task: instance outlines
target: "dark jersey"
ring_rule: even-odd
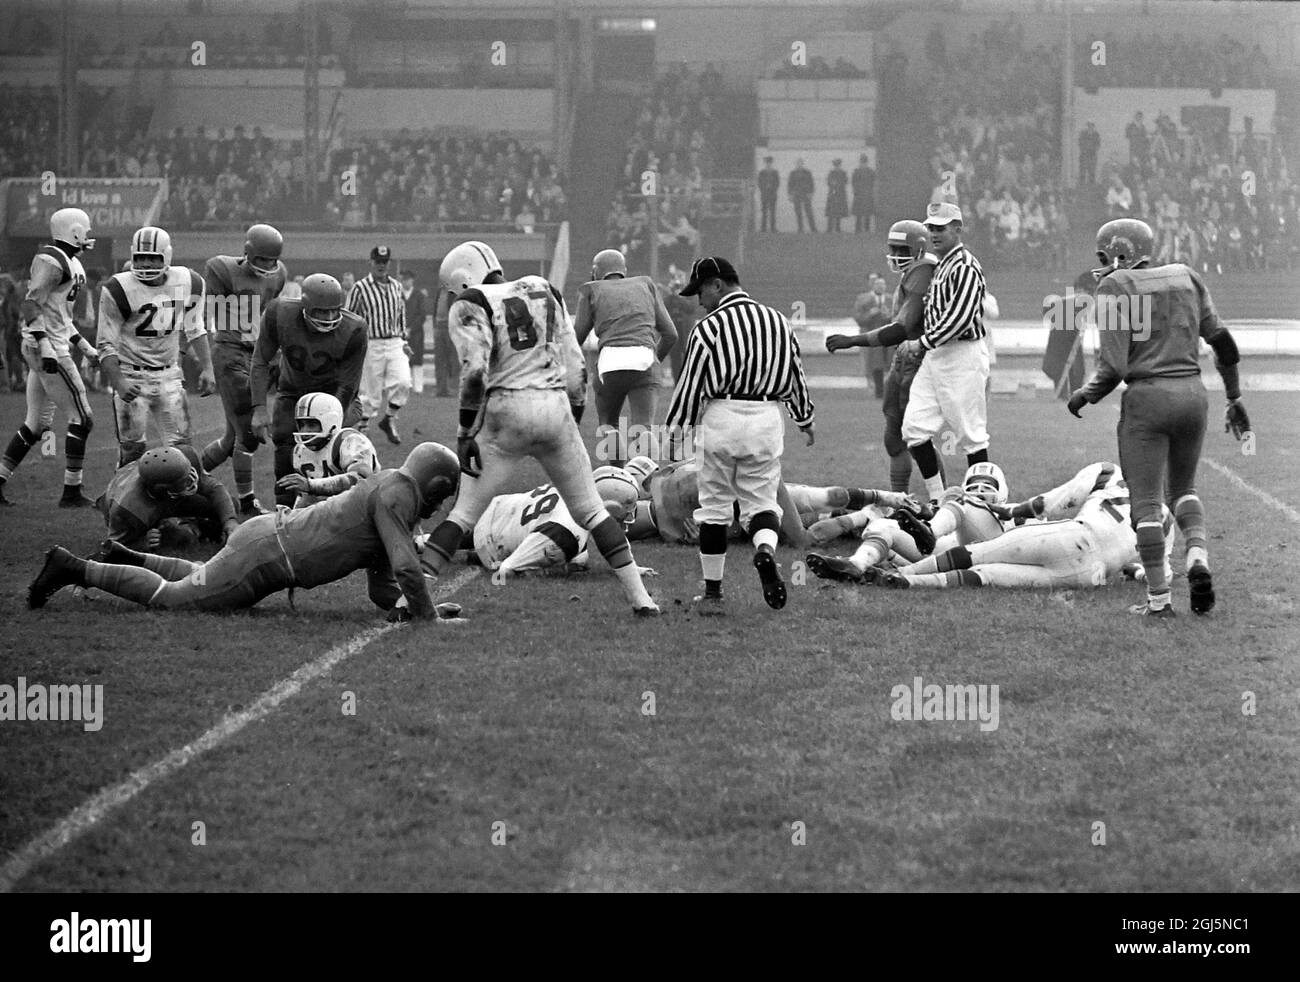
[[[386,582],[392,587],[392,594],[382,606],[392,606],[398,590],[406,597],[414,616],[429,616],[433,611],[413,539],[419,520],[421,498],[414,480],[398,470],[383,470],[347,491],[307,508],[291,511],[280,510],[277,517],[278,535],[295,585],[306,589],[331,582],[363,568],[369,572],[373,600]]]
[[[251,386],[254,406],[264,405],[269,385],[269,369],[279,354],[279,396],[296,398],[308,392],[326,392],[334,395],[346,409],[358,393],[367,345],[367,326],[361,318],[347,311],[342,311],[342,321],[333,331],[322,333],[308,326],[302,314],[302,301],[276,299],[265,308],[251,368]]]
[[[878,329],[875,339],[880,346],[885,347],[897,344],[905,340],[918,340],[924,332],[924,301],[934,275],[937,259],[928,253],[911,263],[901,279],[893,297],[893,316],[890,323]]]
[[[104,493],[96,503],[107,522],[109,538],[129,547],[136,547],[142,544],[147,532],[169,518],[197,518],[214,519],[223,525],[235,519],[235,510],[229,494],[223,485],[206,473],[201,474],[195,494],[179,498],[157,499],[148,494],[139,475],[139,461],[134,461],[116,472]]]
[[[207,322],[209,331],[217,334],[219,340],[238,343],[251,349],[256,342],[263,311],[283,290],[288,277],[285,265],[280,261],[275,272],[267,276],[260,276],[249,267],[242,257],[219,255],[207,261],[204,270],[208,310]]]

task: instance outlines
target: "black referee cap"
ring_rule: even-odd
[[[388,261],[392,258],[391,249],[385,245],[377,245],[370,251],[370,259],[373,261]]]
[[[691,272],[689,282],[678,294],[685,297],[697,295],[704,281],[714,278],[718,278],[730,283],[738,283],[739,279],[734,267],[726,258],[714,257],[705,257],[694,262]]]

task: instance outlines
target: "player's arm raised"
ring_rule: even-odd
[[[1127,307],[1116,300],[1124,292],[1109,279],[1103,279],[1096,292],[1097,305],[1107,304],[1106,318],[1098,317],[1098,322],[1107,326],[1099,332],[1100,338],[1097,366],[1091,379],[1071,395],[1066,408],[1078,418],[1083,405],[1101,402],[1123,379],[1127,371],[1131,331],[1126,318]]]
[[[1232,335],[1220,319],[1208,291],[1200,277],[1193,271],[1191,276],[1200,303],[1201,315],[1199,323],[1199,334],[1214,351],[1216,367],[1224,383],[1227,405],[1225,411],[1225,432],[1229,432],[1238,440],[1244,439],[1251,430],[1251,424],[1244,405],[1240,402],[1239,351]]]
[[[97,343],[101,369],[112,388],[124,402],[131,402],[141,393],[137,385],[125,381],[120,370],[118,346],[125,322],[130,314],[129,302],[121,285],[115,278],[109,278],[101,289],[97,327]]]
[[[203,397],[212,395],[216,390],[215,378],[205,320],[206,306],[206,294],[204,280],[190,270],[190,291],[184,305],[184,331],[191,350],[200,364],[200,377],[198,383],[199,394]]]

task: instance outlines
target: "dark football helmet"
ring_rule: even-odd
[[[156,499],[184,497],[196,493],[199,484],[198,472],[191,460],[179,447],[160,447],[147,450],[139,461],[139,473],[147,493]]]
[[[305,278],[302,284],[302,309],[304,318],[310,327],[321,333],[328,333],[336,329],[342,321],[342,310],[344,299],[341,283],[332,276],[322,273],[315,273]]]
[[[911,220],[901,220],[891,226],[888,233],[886,258],[889,268],[896,273],[903,273],[926,253],[930,240],[929,234],[922,222]]]
[[[1151,227],[1140,219],[1122,218],[1109,221],[1099,228],[1096,241],[1096,251],[1102,266],[1092,271],[1095,278],[1099,280],[1117,269],[1128,269],[1150,260],[1154,250],[1154,236]]]
[[[270,276],[277,270],[283,249],[283,237],[277,229],[268,224],[256,224],[247,229],[244,247],[244,255],[246,263],[258,276]]]
[[[461,468],[457,455],[447,447],[432,441],[418,444],[408,455],[400,470],[415,481],[420,491],[422,502],[420,517],[426,519],[432,516],[442,502],[458,490]]]

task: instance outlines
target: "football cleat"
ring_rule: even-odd
[[[759,575],[765,601],[770,608],[777,610],[782,609],[787,601],[787,591],[778,565],[772,552],[765,548],[760,548],[754,555],[753,564]]]
[[[143,566],[145,557],[142,553],[135,551],[112,539],[106,539],[101,543],[100,548],[95,560],[104,564]]]
[[[1171,603],[1160,607],[1152,607],[1148,601],[1143,603],[1129,606],[1129,613],[1141,616],[1164,619],[1176,617],[1176,615]]]
[[[932,554],[936,540],[934,534],[928,525],[922,521],[910,510],[905,508],[898,508],[891,516],[901,529],[912,538],[921,554],[927,556]]]
[[[692,603],[695,612],[702,616],[716,616],[725,613],[724,600],[723,596],[711,596],[706,594],[694,596]]]
[[[840,557],[810,553],[805,557],[808,568],[819,578],[842,582],[861,583],[865,582],[864,575],[850,560]]]
[[[460,604],[449,602],[435,604],[435,611],[438,619],[447,620],[460,619],[463,608]]]
[[[649,606],[636,607],[633,612],[635,616],[643,618],[648,618],[660,616],[662,612],[658,606],[652,602]]]
[[[59,499],[58,508],[94,508],[94,502],[90,499],[81,494],[79,490],[73,496],[66,493]]]
[[[1191,565],[1186,573],[1190,587],[1190,603],[1192,612],[1198,615],[1208,613],[1215,605],[1215,594],[1213,589],[1211,573],[1206,565],[1198,562]]]
[[[29,609],[38,609],[44,607],[50,597],[59,590],[67,586],[80,585],[81,578],[77,569],[77,558],[68,550],[59,545],[47,551],[44,567],[28,587],[27,605]]]
[[[910,589],[910,582],[905,575],[896,570],[882,567],[873,567],[868,569],[864,581],[892,589]]]
[[[396,419],[390,415],[385,415],[378,424],[378,429],[385,434],[389,442],[394,445],[399,445],[402,441],[396,426]]]

